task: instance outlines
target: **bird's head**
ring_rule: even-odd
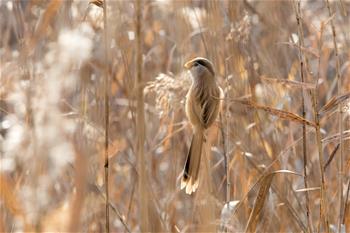
[[[215,77],[215,73],[214,70],[213,65],[208,59],[200,57],[197,57],[189,61],[184,64],[184,68],[185,68],[190,71],[193,77],[193,78],[210,77]]]

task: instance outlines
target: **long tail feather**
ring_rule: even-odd
[[[197,130],[195,130],[195,132],[192,138],[191,145],[188,153],[187,158],[184,169],[183,176],[181,182],[181,189],[187,188],[185,190],[187,194],[192,194],[190,193],[195,192],[198,187],[198,178],[201,158],[204,136],[203,131]]]

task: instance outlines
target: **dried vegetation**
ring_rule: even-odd
[[[49,0],[0,0],[0,7],[0,222],[0,232],[40,231],[65,232],[135,232],[139,231],[168,232],[218,231],[231,232],[350,232],[350,147],[349,101],[350,93],[350,2],[342,0],[329,1],[235,1],[231,0],[189,1],[141,1],[93,0],[89,1],[69,0],[65,1]],[[184,114],[185,95],[191,83],[183,69],[184,62],[195,56],[206,57],[213,61],[219,82],[225,93],[223,111],[214,127],[208,133],[209,147],[205,148],[201,169],[202,177],[198,191],[190,196],[179,190],[179,177],[183,167],[192,132]]]

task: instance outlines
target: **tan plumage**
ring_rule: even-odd
[[[185,189],[186,193],[190,194],[198,188],[198,178],[201,158],[203,145],[206,141],[205,136],[205,132],[215,121],[219,113],[221,106],[221,100],[223,96],[222,90],[218,85],[215,78],[215,74],[212,63],[204,58],[198,57],[191,60],[184,65],[185,68],[189,70],[192,78],[192,84],[186,98],[186,114],[193,128],[193,135],[186,161],[181,182],[181,189]]]

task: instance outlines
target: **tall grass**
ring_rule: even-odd
[[[349,154],[350,38],[350,4],[346,1],[233,1],[229,0],[211,1],[118,1],[114,0],[68,1],[29,1],[1,0],[0,5],[0,152],[0,232],[138,232],[350,232],[350,158]],[[184,113],[185,95],[192,82],[183,68],[184,62],[196,56],[206,57],[214,63],[218,82],[225,92],[223,111],[207,136],[208,144],[202,157],[199,188],[193,195],[187,195],[180,190],[179,183],[192,132]]]

